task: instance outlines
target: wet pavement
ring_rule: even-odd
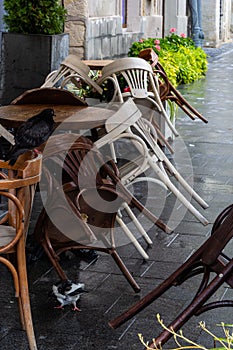
[[[174,197],[168,191],[162,200],[158,199],[158,193],[145,193],[138,188],[146,198],[152,209],[167,223],[171,224],[175,229],[173,233],[168,235],[145,221],[153,244],[149,249],[140,237],[140,242],[147,251],[150,258],[145,262],[131,244],[119,246],[119,253],[141,288],[140,294],[135,294],[109,255],[100,255],[97,261],[89,262],[82,260],[71,254],[62,258],[62,266],[71,278],[84,283],[89,293],[82,296],[78,304],[82,311],[76,313],[67,305],[64,310],[54,309],[55,301],[49,296],[52,286],[58,279],[45,255],[41,254],[36,261],[28,263],[29,284],[35,332],[39,350],[108,350],[114,349],[129,350],[144,349],[138,337],[138,333],[142,333],[145,339],[149,341],[162,330],[156,320],[156,313],[160,314],[167,325],[191,299],[195,289],[195,279],[180,287],[176,287],[141,312],[131,320],[114,331],[108,325],[109,321],[131,306],[165,278],[197,248],[202,244],[210,233],[212,224],[219,213],[227,206],[233,202],[233,127],[232,123],[233,105],[232,93],[233,89],[233,50],[222,50],[219,55],[212,54],[206,78],[191,85],[181,87],[180,91],[192,105],[208,119],[209,123],[205,124],[199,120],[193,121],[180,112],[176,125],[180,135],[174,142],[175,153],[173,161],[185,177],[194,183],[194,188],[203,199],[210,205],[205,211],[192,201],[196,208],[209,220],[210,224],[205,227],[174,201]],[[26,334],[20,328],[17,306],[12,285],[5,270],[1,266],[0,292],[0,350],[28,350]],[[197,317],[193,317],[182,329],[187,337],[208,347],[213,347],[213,340],[202,331],[198,325],[198,321],[205,321],[207,328],[222,336],[221,328],[216,325],[222,321],[233,325],[233,313],[230,307],[210,311]],[[39,194],[37,192],[29,234],[28,254],[34,253],[31,233],[41,206]],[[216,294],[217,299],[225,298],[232,299],[233,291],[224,286]],[[170,341],[165,347],[172,346]]]

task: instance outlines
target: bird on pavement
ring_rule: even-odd
[[[55,308],[58,308],[63,309],[63,306],[72,304],[73,306],[73,310],[76,311],[81,311],[76,305],[76,303],[79,299],[81,294],[86,293],[88,292],[84,289],[84,284],[82,283],[76,283],[69,280],[64,280],[66,281],[61,281],[57,283],[52,286],[52,293],[56,298],[60,305]]]
[[[15,137],[15,143],[6,156],[6,161],[10,160],[9,161],[9,165],[14,165],[20,155],[25,153],[30,150],[35,150],[36,153],[36,148],[40,146],[45,142],[46,142],[49,137],[54,129],[54,121],[53,116],[55,116],[54,110],[51,108],[42,110],[39,114],[33,116],[26,121],[21,125],[19,127],[16,132]]]

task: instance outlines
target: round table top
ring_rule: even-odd
[[[0,124],[5,127],[10,128],[16,128],[28,119],[33,116],[39,113],[44,109],[49,108],[53,108],[55,113],[54,121],[58,125],[63,124],[61,128],[75,130],[86,129],[90,129],[99,127],[103,126],[108,118],[115,113],[113,110],[105,108],[99,107],[78,106],[70,105],[66,105],[38,104],[29,104],[27,105],[9,105],[0,107]]]

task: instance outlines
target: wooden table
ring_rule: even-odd
[[[71,130],[90,129],[104,126],[105,123],[108,118],[115,113],[113,110],[99,107],[78,106],[68,105],[37,104],[29,104],[25,105],[12,105],[4,106],[0,107],[0,124],[7,128],[16,128],[32,116],[37,114],[46,108],[53,108],[55,112],[55,115],[54,119],[57,126],[62,124],[62,129]]]
[[[82,62],[89,66],[91,70],[102,70],[102,68],[109,64],[113,62],[113,60],[83,60]]]

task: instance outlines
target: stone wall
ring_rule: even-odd
[[[142,36],[141,32],[136,33],[130,32],[123,32],[121,24],[121,18],[118,16],[110,16],[112,17],[100,18],[98,19],[94,18],[90,18],[87,25],[87,31],[86,52],[86,58],[91,59],[106,59],[110,58],[112,59],[126,56],[132,43],[133,42],[139,40]]]
[[[176,0],[170,1],[166,0],[164,4],[164,35],[168,35],[170,29],[172,28],[176,28],[178,34],[183,33],[187,34],[187,24],[188,20],[187,13],[187,1],[185,0]]]
[[[76,54],[78,57],[83,58],[85,57],[86,35],[86,29],[89,15],[88,8],[88,0],[76,1],[78,0],[63,0],[64,5],[68,13],[65,25],[65,33],[69,33],[70,43],[70,54]]]

